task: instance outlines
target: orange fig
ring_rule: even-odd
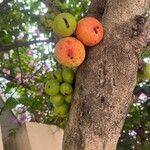
[[[84,46],[80,41],[75,38],[71,37],[65,37],[67,38],[63,38],[59,40],[55,47],[55,49],[54,53],[55,57],[58,62],[59,63],[65,66],[72,68],[79,66],[84,60],[85,58],[85,50]]]
[[[93,46],[94,46],[100,42],[103,38],[104,34],[104,30],[102,24],[96,19],[92,17],[87,17],[82,19],[78,22],[77,27],[75,32],[75,36],[85,45],[90,47]]]

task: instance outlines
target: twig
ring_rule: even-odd
[[[49,6],[54,14],[59,14],[60,12],[60,11],[55,4],[54,0],[42,0],[44,4],[45,4],[48,8]]]
[[[5,0],[1,3],[0,4],[0,9],[1,11],[5,9],[8,5],[9,2],[11,2],[11,0]]]
[[[25,83],[23,81],[23,71],[21,65],[21,60],[19,50],[17,47],[16,51],[18,59],[19,67],[21,74],[21,84]]]
[[[9,50],[18,48],[23,47],[28,47],[30,45],[40,43],[44,43],[42,42],[48,43],[52,41],[49,39],[46,40],[40,40],[26,41],[17,41],[14,43],[5,45],[1,44],[0,45],[0,52],[3,51],[9,51]]]

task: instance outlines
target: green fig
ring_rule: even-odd
[[[59,36],[64,37],[66,37],[72,35],[76,28],[77,23],[75,18],[72,14],[68,13],[61,13],[54,18],[53,27],[54,32]]]
[[[61,94],[56,94],[58,95],[51,96],[50,99],[51,103],[55,105],[55,106],[59,106],[63,104],[65,100],[64,96]]]
[[[144,150],[150,150],[150,143],[145,143],[143,149]]]
[[[60,87],[60,92],[64,95],[68,95],[72,93],[73,89],[72,87],[69,83],[65,82],[61,84]]]
[[[60,87],[59,81],[55,79],[50,79],[52,80],[47,81],[45,85],[45,92],[49,95],[57,95],[59,93]]]
[[[48,80],[54,79],[54,76],[53,71],[49,71],[51,72],[48,72],[47,77]]]
[[[54,77],[60,82],[62,82],[63,81],[62,72],[61,70],[56,70],[54,73]]]
[[[137,76],[137,81],[138,83],[142,81],[143,79],[143,73],[140,71],[138,71]]]
[[[68,95],[65,95],[65,100],[67,103],[71,103],[73,99],[73,93],[72,93]]]
[[[54,113],[61,116],[66,116],[68,114],[69,110],[69,105],[65,103],[64,104],[54,108]]]
[[[73,83],[73,81],[75,74],[73,70],[68,68],[65,68],[62,72],[62,76],[64,81],[69,83]]]
[[[145,80],[149,80],[150,78],[150,64],[147,63],[144,68],[143,74],[141,76],[142,79]]]

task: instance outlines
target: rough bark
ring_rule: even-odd
[[[98,45],[87,50],[87,57],[85,61],[78,70],[77,75],[75,90],[74,100],[72,105],[68,123],[66,127],[65,132],[63,143],[63,150],[115,150],[117,145],[121,130],[128,111],[129,106],[133,103],[132,96],[133,91],[136,84],[136,76],[138,67],[138,63],[143,46],[146,46],[147,42],[146,41],[146,24],[144,28],[144,32],[139,32],[138,36],[132,36],[133,33],[132,28],[136,23],[135,19],[136,15],[140,15],[144,14],[148,5],[149,1],[143,0],[93,0],[91,6],[89,10],[89,14],[98,18],[98,19],[102,17],[102,22],[104,26],[105,30],[105,37],[102,43]]]

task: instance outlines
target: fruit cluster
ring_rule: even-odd
[[[77,24],[75,17],[72,15],[68,13],[61,13],[54,18],[53,25],[53,29],[56,34],[61,37],[63,38],[61,39],[60,39],[56,45],[54,53],[55,55],[56,60],[62,65],[72,68],[77,67],[84,61],[86,53],[85,50],[85,46],[89,46],[89,47],[97,45],[103,38],[104,32],[102,24],[99,21],[93,17],[88,17],[81,19]],[[74,35],[74,37],[72,36],[71,38],[71,35]]]
[[[70,106],[71,101],[72,103],[73,95],[73,86],[72,88],[75,74],[73,70],[68,68],[64,68],[64,69],[57,70],[53,72],[51,72],[50,76],[50,80],[47,81],[45,85],[45,91],[49,96],[50,94],[50,101],[54,106],[54,114],[60,116],[60,117],[64,117],[68,115],[69,110]]]
[[[86,53],[85,50],[85,46],[93,46],[99,43],[103,38],[104,31],[101,23],[96,19],[92,17],[88,17],[81,19],[77,24],[75,17],[72,15],[68,13],[61,13],[55,17],[53,23],[47,21],[47,24],[53,27],[53,31],[60,37],[62,37],[58,42],[55,47],[54,55],[59,64],[69,68],[54,71],[51,75],[51,79],[45,84],[45,91],[49,96],[50,94],[50,101],[54,106],[54,114],[55,114],[61,117],[66,117],[68,114],[70,106],[71,101],[72,103],[73,95],[73,82],[75,74],[73,70],[71,68],[77,67],[84,61]]]

